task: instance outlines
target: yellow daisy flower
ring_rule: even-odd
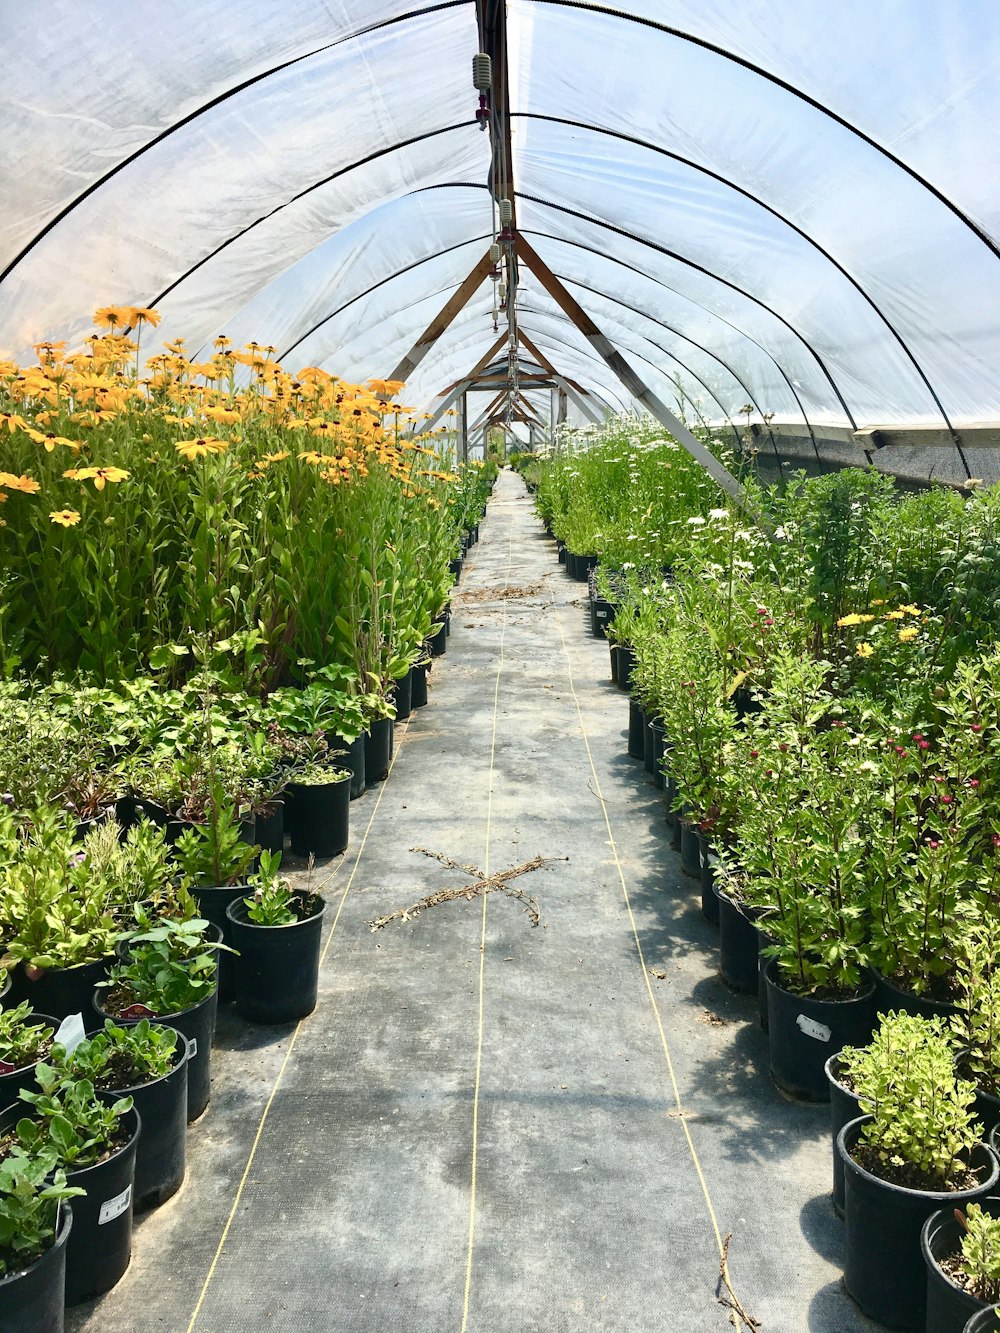
[[[70,509],[66,509],[61,511],[54,511],[49,513],[49,517],[52,522],[65,527],[69,527],[73,526],[79,522],[81,517],[80,512]]]

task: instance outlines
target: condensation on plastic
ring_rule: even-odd
[[[761,0],[749,7],[718,0],[653,0],[619,3],[507,0],[517,221],[539,253],[667,405],[723,422],[747,403],[799,427],[942,424],[942,409],[956,426],[1000,419],[1000,259],[960,214],[996,239],[1000,234],[1000,10],[986,0],[930,5],[904,0]],[[152,0],[50,0],[43,23],[0,11],[5,74],[0,96],[0,269],[48,228],[0,286],[0,352],[26,358],[38,337],[81,338],[94,307],[113,301],[160,304],[163,338],[185,335],[192,353],[219,334],[278,346],[292,369],[312,362],[350,379],[389,374],[489,243],[488,139],[474,126],[470,58],[479,45],[472,2],[422,6],[384,0],[292,0],[233,9],[214,0],[166,6]],[[599,356],[523,269],[522,327],[557,367],[615,408],[635,405]],[[482,356],[493,340],[492,288],[486,283],[411,377],[404,398],[425,408]]]

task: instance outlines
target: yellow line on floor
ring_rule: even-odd
[[[565,657],[570,691],[576,708],[578,720],[592,775],[594,790],[602,809],[610,846],[620,881],[623,896],[650,1006],[653,1013],[680,1123],[702,1192],[720,1256],[725,1256],[724,1243],[711,1196],[696,1147],[689,1129],[664,1024],[650,979],[625,876],[592,752],[580,702],[575,686],[569,649],[558,613],[555,618]]]
[[[488,893],[482,895],[478,991],[477,1045],[474,1085],[471,1158],[469,1225],[461,1333],[467,1333],[472,1282],[476,1222],[479,1112],[482,1059],[484,1038],[485,986],[485,957]],[[490,874],[490,848],[492,828],[493,788],[500,683],[505,661],[505,638],[508,619],[507,602],[504,598],[498,663],[495,682],[489,769],[489,779],[485,842],[484,875]],[[509,529],[507,564],[505,575],[504,592],[509,586],[512,558],[513,527]]]
[[[306,1018],[296,1024],[283,1060],[262,1112],[251,1146],[247,1161],[216,1249],[187,1328],[187,1333],[192,1333],[202,1309],[222,1253],[231,1231],[270,1112],[301,1030]],[[351,873],[341,895],[337,910],[321,954],[320,965],[324,963],[338,925],[346,899],[352,887],[383,796],[402,745],[402,736],[397,743],[386,777],[381,785],[359,847]]]

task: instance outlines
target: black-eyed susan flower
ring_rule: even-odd
[[[0,486],[6,487],[10,491],[17,491],[28,494],[36,493],[41,487],[38,481],[26,475],[16,475],[6,472],[0,472]]]
[[[195,458],[224,453],[228,447],[228,442],[220,439],[209,437],[200,437],[193,440],[178,442],[174,447],[187,461],[193,461]]]
[[[106,327],[113,330],[119,327],[124,327],[130,324],[132,311],[128,306],[109,305],[101,308],[94,312],[93,321],[98,327]]]
[[[53,511],[49,513],[49,517],[52,522],[67,528],[75,525],[80,522],[81,516],[78,511],[71,509],[65,509],[58,511]]]
[[[65,478],[83,481],[92,480],[97,490],[103,490],[107,482],[118,483],[129,478],[131,474],[126,470],[112,466],[106,467],[89,467],[69,469],[62,473]]]

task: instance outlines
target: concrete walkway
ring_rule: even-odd
[[[735,1327],[717,1295],[721,1241],[731,1232],[731,1284],[746,1310],[772,1333],[848,1333],[871,1328],[840,1289],[841,1231],[829,1201],[828,1109],[789,1105],[771,1087],[753,1001],[730,994],[716,977],[715,939],[667,841],[660,796],[625,752],[626,697],[609,682],[607,645],[589,637],[584,587],[567,579],[516,475],[504,472],[457,592],[448,654],[433,664],[430,705],[397,730],[397,754],[388,782],[352,805],[352,849],[316,875],[330,904],[318,1010],[296,1029],[250,1028],[228,1013],[219,1022],[213,1103],[189,1135],[189,1179],[179,1196],[138,1224],[132,1267],[112,1294],[69,1315],[69,1330],[109,1333],[341,1330],[360,1333],[580,1333],[706,1333]],[[494,892],[444,901],[373,933],[369,921],[477,879],[413,848],[493,873],[545,856],[550,862],[506,884],[536,898],[541,922],[532,926],[529,903]]]

